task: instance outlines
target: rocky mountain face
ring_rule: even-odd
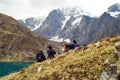
[[[94,41],[97,41],[103,38],[114,35],[119,34],[120,34],[120,4],[116,3],[108,8],[106,12],[105,12],[99,17],[93,17],[88,13],[82,10],[83,9],[76,8],[72,8],[58,9],[51,11],[49,14],[39,27],[35,30],[34,31],[35,33],[40,34],[44,36],[48,39],[55,41],[67,41],[69,42],[75,39],[82,45],[84,44],[88,44]]]
[[[120,15],[120,4],[118,3],[115,4],[109,7],[107,11],[106,12],[110,14],[112,16],[116,18],[118,18]]]
[[[84,42],[82,43],[88,44],[94,41],[97,41],[103,38],[111,36],[118,34],[120,34],[120,26],[119,21],[116,21],[118,20],[113,17],[109,15],[111,14],[105,13],[101,15],[101,16],[88,26],[88,28],[86,28],[86,30],[84,34],[87,34],[87,36],[86,36],[82,34],[81,35],[81,40],[83,37],[83,41],[81,41],[81,43]]]
[[[9,16],[2,14],[0,14],[0,61],[22,61],[31,60],[32,56],[33,58],[35,54],[34,55],[35,51],[42,49],[40,50],[45,50],[48,44],[51,44],[55,46],[56,47],[54,43],[49,41],[43,37],[41,36],[36,35],[27,28],[22,25],[16,20]]]
[[[36,28],[40,27],[41,24],[44,19],[45,18],[38,18],[40,17],[36,18],[32,17],[31,18],[21,19],[18,20],[19,22],[20,23],[28,28],[32,31],[38,29]]]
[[[62,25],[62,21],[66,20],[65,19],[64,14],[58,9],[59,10],[54,10],[51,12],[50,13],[48,16],[45,20],[44,22],[43,20],[42,26],[41,24],[40,28],[38,28],[35,32],[39,34],[43,34],[45,37],[49,39],[54,36],[58,34],[56,33],[59,33],[60,30]]]
[[[84,43],[90,41],[86,39],[90,38],[89,37],[89,33],[88,35],[89,28],[88,30],[89,27],[87,27],[91,25],[91,22],[93,22],[97,19],[87,16],[83,16],[78,18],[77,17],[78,21],[79,21],[81,22],[76,22],[75,24],[70,26],[69,28],[64,31],[62,32],[64,33],[60,33],[63,35],[59,36],[62,38],[63,37],[67,39],[68,38],[71,40],[75,39],[79,41],[80,44],[81,42]],[[72,24],[75,22],[70,23]],[[86,40],[88,41],[85,41]]]
[[[108,8],[108,11],[111,12],[120,12],[120,4],[118,3],[117,3],[113,5]]]
[[[88,13],[79,8],[62,8],[64,9],[59,10],[61,9],[56,9],[50,12],[48,16],[42,21],[41,25],[39,25],[39,26],[35,31],[35,29],[31,31],[33,31],[38,34],[42,34],[44,36],[48,39],[59,42],[59,41],[61,42],[67,39],[69,40],[69,37],[66,36],[70,35],[66,33],[72,32],[71,31],[74,27],[72,26],[75,26],[79,24],[82,18],[82,16],[86,15],[90,15],[90,13]],[[24,25],[26,25],[22,23],[24,22],[18,21]],[[29,26],[28,28],[30,29]],[[22,21],[24,21],[23,19]],[[36,25],[35,23],[34,25]]]
[[[74,36],[76,38],[79,36],[77,35],[73,35],[75,34],[81,29],[77,30],[79,28],[79,24],[80,24],[82,19],[85,15],[89,15],[89,13],[83,11],[83,10],[76,8],[70,8],[72,9],[67,8],[65,9],[61,9],[63,10],[57,9],[50,12],[50,13],[41,26],[37,30],[33,31],[38,34],[42,34],[44,36],[48,39],[58,41],[66,41],[73,40]]]

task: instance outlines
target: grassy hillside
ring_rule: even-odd
[[[108,38],[101,40],[99,46],[95,46],[95,43],[92,44],[88,46],[89,47],[85,50],[82,50],[79,48],[75,50],[67,52],[63,54],[56,57],[55,59],[51,60],[47,60],[43,62],[39,63],[35,63],[31,65],[31,66],[27,68],[22,70],[22,71],[9,75],[0,79],[1,80],[99,80],[101,73],[111,64],[116,64],[118,68],[120,64],[120,63],[117,59],[116,55],[114,54],[115,48],[114,44],[117,42],[120,42],[120,36],[115,37]],[[110,64],[106,64],[105,61],[109,58],[110,60]],[[41,72],[38,72],[38,68],[41,67],[43,67],[42,68]],[[119,71],[120,73],[119,67],[118,69],[118,74],[120,74]]]
[[[41,50],[45,50],[50,43],[52,45],[56,47],[60,46],[58,45],[57,45],[53,42],[48,41],[48,40],[41,36],[36,35],[27,28],[25,27],[16,20],[13,18],[7,15],[3,14],[0,13],[0,62],[3,61],[1,62],[8,61],[6,62],[15,61],[28,61],[35,60],[33,59],[35,55],[35,51]]]

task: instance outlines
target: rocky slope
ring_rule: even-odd
[[[35,51],[40,50],[40,49],[45,50],[47,45],[49,44],[53,44],[55,46],[53,42],[48,41],[48,40],[41,36],[38,36],[36,35],[27,28],[26,28],[22,25],[16,20],[9,16],[2,14],[0,14],[0,61],[21,61],[32,60],[34,56]]]
[[[56,56],[56,58],[52,60],[47,60],[43,62],[39,63],[35,63],[31,65],[31,66],[27,68],[22,70],[22,71],[15,73],[12,74],[5,77],[1,78],[1,80],[21,80],[25,79],[32,80],[103,80],[104,77],[104,80],[108,80],[112,79],[115,80],[119,80],[120,78],[120,70],[119,66],[120,64],[119,60],[120,60],[119,54],[120,48],[120,36],[114,36],[112,37],[103,39],[100,41],[96,43],[93,43],[87,46],[85,50],[84,50],[81,48],[77,48],[76,50],[70,51],[58,56]]]

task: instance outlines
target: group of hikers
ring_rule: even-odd
[[[36,57],[37,62],[41,62],[47,59],[47,58],[50,59],[53,59],[55,56],[56,52],[52,47],[50,44],[48,47],[47,53],[47,57],[46,59],[46,57],[43,52],[42,50],[38,51],[37,50]],[[79,47],[79,45],[76,40],[73,40],[73,43],[69,44],[64,44],[64,51],[62,52],[67,52],[67,51],[75,49],[77,47]],[[59,51],[58,53],[60,53]]]

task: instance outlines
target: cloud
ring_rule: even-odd
[[[8,15],[12,16],[16,18],[19,16],[20,17],[24,17],[22,16],[26,17],[23,15],[27,14],[27,11],[29,7],[27,0],[0,0],[0,12],[3,13],[7,14]]]
[[[107,8],[111,5],[117,2],[120,2],[120,0],[29,0],[31,6],[36,9],[41,9],[47,12],[48,10],[48,12],[53,9],[56,8],[71,7],[80,7],[84,9],[84,10],[89,12],[93,14],[93,15],[97,15],[97,16],[101,14],[105,11],[106,11]]]
[[[63,4],[64,0],[29,0],[30,5],[33,7],[37,8],[41,8],[44,7],[42,8],[47,7],[47,8],[50,7],[51,8],[59,6]]]
[[[11,16],[12,16],[17,19],[20,18],[24,18],[33,16],[33,17],[37,16],[46,15],[52,10],[57,8],[70,7],[80,7],[84,9],[84,10],[89,12],[93,14],[94,15],[99,15],[103,13],[109,6],[117,2],[119,2],[120,4],[120,0],[0,0],[0,12],[3,13],[7,14]]]

